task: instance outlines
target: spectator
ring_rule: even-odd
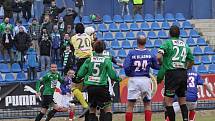
[[[42,9],[43,5],[43,1],[41,0],[34,0],[33,5],[33,9],[34,19],[35,17],[38,21],[41,15],[44,11],[42,11],[43,7]]]
[[[13,32],[13,25],[9,23],[9,21],[10,19],[6,17],[2,23],[0,25],[0,33],[2,34],[5,30],[6,27],[9,27],[11,32]]]
[[[59,30],[59,31],[61,35],[61,37],[63,33],[65,28],[65,23],[62,16],[61,18],[60,16],[58,23],[57,23]]]
[[[57,63],[57,61],[61,60],[60,59],[60,52],[61,38],[58,28],[58,26],[56,25],[54,25],[52,35],[51,33],[52,43],[52,54],[51,52],[52,58],[52,63],[58,64]]]
[[[69,8],[66,10],[66,14],[63,19],[64,19],[64,22],[65,22],[65,27],[67,27],[68,25],[71,25],[72,29],[74,29],[74,21],[76,16],[77,16],[77,12],[72,9],[72,8]],[[66,28],[65,29],[66,29]]]
[[[66,48],[66,46],[70,45],[69,40],[70,42],[70,37],[68,33],[67,32],[64,36],[64,39],[61,43],[60,48],[61,52],[60,52],[62,56],[63,54],[63,53]]]
[[[51,6],[51,2],[54,0],[43,0],[44,7],[44,11],[48,10]]]
[[[67,26],[64,33],[68,33],[70,37],[74,35],[73,29],[71,28],[75,28],[70,25],[67,25]]]
[[[84,0],[75,0],[75,10],[78,14],[78,16],[82,17],[83,16],[83,12]]]
[[[130,15],[129,10],[129,5],[128,7],[129,0],[118,0],[119,2],[122,6],[122,14],[121,14],[123,17],[125,12],[127,15]]]
[[[50,37],[46,28],[42,28],[42,35],[39,41],[40,52],[40,56],[41,68],[42,71],[49,70],[50,64],[51,47],[51,37]]]
[[[19,63],[21,68],[23,68],[24,59],[24,55],[25,55],[29,47],[31,40],[29,34],[28,34],[24,32],[24,29],[21,25],[19,28],[19,33],[16,34],[14,38],[14,43],[17,50],[16,54],[17,58],[17,60]]]
[[[44,17],[44,21],[41,26],[41,28],[46,28],[48,32],[48,34],[51,34],[53,25],[50,20],[50,19],[49,15],[45,15]]]
[[[22,4],[20,0],[14,0],[13,3],[13,15],[14,21],[20,20],[22,7]]]
[[[164,8],[165,0],[154,0],[154,10],[155,14],[163,14],[164,10]]]
[[[13,16],[13,0],[4,0],[3,4],[4,14],[4,18],[9,17],[7,18],[12,18]]]
[[[64,11],[65,7],[59,8],[56,6],[56,2],[54,1],[52,1],[51,4],[50,11],[50,15],[52,22],[53,22],[57,23],[58,19],[58,15]]]
[[[23,0],[22,3],[22,8],[23,18],[27,19],[26,20],[26,21],[30,21],[28,20],[32,17],[31,12],[33,0]]]
[[[143,4],[144,4],[144,0],[133,0],[133,15],[139,14],[142,15],[142,10],[143,12],[142,8]]]
[[[13,46],[13,39],[14,39],[12,34],[10,30],[10,27],[6,27],[5,31],[2,37],[3,52],[2,55],[3,53],[3,58],[6,63],[5,52],[6,54],[6,50],[10,58],[10,62],[12,65],[14,61],[13,58],[14,60],[14,55],[12,50]]]
[[[28,80],[35,80],[37,77],[37,72],[36,68],[38,65],[38,61],[37,54],[33,46],[33,43],[29,44],[31,45],[27,52],[26,57],[28,72]],[[32,79],[32,75],[33,73],[33,77]]]
[[[14,28],[13,33],[14,37],[18,32],[19,34],[19,27],[22,27],[23,28],[25,33],[27,33],[27,29],[23,26],[21,21],[19,20],[17,21],[16,22],[16,26]]]
[[[65,75],[70,69],[74,70],[75,66],[74,68],[75,64],[75,60],[74,51],[73,52],[70,48],[72,47],[69,45],[67,45],[66,48],[63,53],[63,59],[62,57],[63,63],[63,68],[64,70],[63,71]]]
[[[39,51],[39,47],[38,43],[40,36],[40,26],[38,22],[37,23],[37,19],[33,18],[32,23],[29,27],[29,32],[31,36],[32,41],[34,49],[35,49],[38,55],[40,55]]]

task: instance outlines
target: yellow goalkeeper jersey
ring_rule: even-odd
[[[91,57],[92,53],[92,40],[90,36],[85,33],[81,34],[78,34],[74,35],[71,39],[70,44],[72,44],[75,50],[74,55],[79,58],[86,58]]]

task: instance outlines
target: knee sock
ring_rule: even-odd
[[[151,110],[145,110],[145,121],[151,121],[151,118],[152,114]]]
[[[126,112],[125,119],[126,117],[126,121],[132,121],[133,117],[133,112]]]
[[[194,121],[195,119],[195,111],[190,111],[189,114],[189,121]]]
[[[44,115],[41,111],[37,116],[35,120],[36,121],[40,121]]]
[[[45,121],[49,121],[50,119],[54,117],[54,116],[57,111],[58,110],[52,109],[54,110],[49,111],[47,115],[47,117]]]
[[[166,110],[165,112],[165,121],[169,121],[168,115]]]
[[[83,96],[83,95],[79,89],[74,89],[72,92],[74,95],[78,100],[81,104],[83,108],[88,108],[88,105]]]
[[[105,115],[105,121],[112,121],[112,113],[111,112],[107,112]]]
[[[182,115],[183,119],[183,121],[188,121],[188,110],[186,104],[182,104],[184,105],[180,105]]]
[[[91,121],[89,119],[90,115],[89,114],[91,113],[87,112],[84,116],[85,117],[85,121]],[[93,112],[92,114],[94,114]],[[96,116],[96,115],[95,114],[95,116]]]
[[[89,120],[87,121],[98,121],[98,118],[95,113],[90,113],[88,117]]]
[[[175,114],[173,106],[166,106],[166,108],[169,120],[171,121],[175,121]]]
[[[69,113],[69,119],[73,119],[74,117],[74,113],[75,112],[71,111]]]
[[[99,121],[105,121],[105,111],[102,109],[100,109],[100,112]]]

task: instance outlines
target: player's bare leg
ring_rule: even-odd
[[[126,121],[132,121],[133,117],[133,110],[136,100],[130,101],[132,100],[128,101],[127,106],[127,108],[125,118]]]

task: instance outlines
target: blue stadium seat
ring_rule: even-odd
[[[164,20],[164,18],[162,14],[156,14],[155,17],[155,21],[159,22],[163,22]]]
[[[8,73],[12,71],[11,70],[8,64],[1,64],[0,67],[0,72],[4,73]]]
[[[74,21],[74,24],[81,23],[79,15],[78,17],[77,15]]]
[[[96,35],[97,39],[99,40],[103,40],[103,38],[102,34],[97,32]]]
[[[207,44],[204,38],[200,37],[197,39],[197,44],[200,46],[206,46]]]
[[[185,21],[186,20],[183,14],[181,13],[176,13],[176,18],[175,16],[176,20],[181,21]]]
[[[114,50],[110,49],[109,52],[111,56],[116,57],[116,54]]]
[[[127,55],[125,51],[126,50],[120,49],[118,52],[118,57],[123,58],[125,58]]]
[[[140,29],[136,23],[132,23],[130,26],[130,30],[135,31],[140,31]]]
[[[192,71],[197,72],[196,67],[194,66],[192,66]]]
[[[190,46],[195,46],[197,44],[195,42],[192,38],[188,38],[186,41],[186,45],[187,44]]]
[[[162,41],[158,39],[157,38],[154,42],[154,46],[157,48],[158,48],[162,45]]]
[[[121,23],[119,27],[120,31],[129,31],[129,29],[126,23]]]
[[[169,30],[170,28],[170,26],[168,22],[163,22],[161,26],[161,28],[165,30]]]
[[[99,24],[98,27],[98,31],[103,32],[108,32],[107,26],[104,24]]]
[[[198,66],[197,71],[198,73],[203,74],[207,74],[208,72],[208,71],[205,65],[202,64]]]
[[[211,60],[215,65],[215,55],[213,55]]]
[[[119,74],[120,75],[122,76],[126,74],[125,73],[124,69],[120,69]]]
[[[150,39],[156,39],[157,37],[154,31],[150,31],[150,33],[149,31],[147,37]]]
[[[175,21],[171,24],[177,26],[181,29],[182,29],[182,27],[178,21]]]
[[[114,37],[113,39],[113,36],[111,32],[107,32],[106,34],[105,32],[103,39],[107,41],[113,41]]]
[[[190,37],[196,38],[200,37],[200,36],[197,31],[192,29],[191,31],[190,29],[190,35],[189,33]]]
[[[111,47],[114,49],[120,49],[122,47],[120,46],[118,41],[115,40],[111,42]]]
[[[127,49],[132,49],[130,42],[127,40],[123,41],[122,42],[122,48]]]
[[[142,16],[143,15],[137,14],[134,16],[134,21],[137,22],[144,22],[144,20]]]
[[[111,45],[106,42],[108,41],[105,41],[106,49],[107,50],[108,50],[112,47],[109,46]]]
[[[132,48],[137,48],[137,41],[133,41],[133,43],[132,43]],[[215,58],[215,57],[214,57]],[[215,59],[214,60],[215,60]],[[215,61],[214,61],[215,62]]]
[[[82,23],[85,24],[91,24],[92,22],[89,16],[83,16],[82,19]]]
[[[151,30],[148,24],[149,23],[144,22],[142,23],[140,28],[142,29],[140,30],[146,31],[150,31]]]
[[[208,72],[211,73],[215,73],[215,64],[210,64],[208,68]]]
[[[190,22],[188,21],[184,21],[182,25],[183,28],[186,29],[192,29],[193,28]]]
[[[144,32],[140,31],[139,32],[138,31],[136,35],[137,37],[141,35],[146,36]]]
[[[118,32],[119,30],[119,29],[115,23],[111,23],[110,25],[109,23],[109,30],[112,32]]]
[[[203,55],[201,59],[201,62],[204,64],[211,64],[212,63],[209,57],[207,56],[209,55]]]
[[[1,83],[5,81],[4,80],[2,76],[2,74],[0,74],[0,81]]]
[[[168,13],[166,13],[165,16],[165,20],[170,21],[174,21],[175,19],[173,15],[174,14]]]
[[[131,15],[125,15],[124,18],[124,22],[128,23],[132,23],[133,21],[133,19]]]
[[[153,22],[151,25],[151,29],[154,30],[161,30],[161,28],[157,22]]]
[[[165,31],[164,30],[160,30],[158,33],[158,38],[162,39],[166,39],[169,38]]]
[[[154,20],[154,18],[152,14],[145,14],[145,21],[149,22],[153,22]]]
[[[104,15],[103,18],[103,22],[107,24],[112,23],[113,22],[111,16],[107,15]]]
[[[180,37],[183,38],[187,38],[188,36],[186,31],[184,30],[180,30]]]
[[[195,55],[202,55],[203,53],[202,49],[198,46],[196,46],[195,48],[194,46],[193,53]]]
[[[137,39],[136,38],[133,32],[127,32],[126,35],[126,39],[131,40]]]
[[[19,64],[17,63],[13,63],[11,67],[11,71],[14,73],[16,73],[21,72],[21,68]]]
[[[212,48],[208,46],[207,45],[204,49],[204,54],[214,54],[213,48]]]
[[[124,22],[121,16],[119,15],[114,15],[113,21],[117,23],[123,23]]]
[[[5,81],[11,82],[15,81],[15,77],[14,77],[13,73],[6,73],[5,77]]]
[[[115,35],[115,39],[120,40],[125,40],[125,37],[123,33],[121,32],[117,32]]]
[[[201,62],[200,59],[196,56],[194,56],[194,64],[198,65],[202,63]]]
[[[17,74],[16,80],[19,81],[26,81],[27,79],[26,75],[24,74],[26,73],[20,72],[18,73]]]
[[[147,39],[145,46],[147,48],[153,48],[154,47],[150,39]]]
[[[158,49],[157,48],[153,48],[152,50],[151,48],[151,52],[155,57],[157,55],[158,51]]]

